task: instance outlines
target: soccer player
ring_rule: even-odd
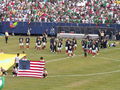
[[[62,44],[62,40],[60,40],[58,41],[57,50],[58,54],[60,52],[61,53],[63,42]]]
[[[77,42],[76,38],[72,38],[74,39],[72,41],[74,50],[76,50],[77,46]]]
[[[87,57],[87,41],[86,40],[82,40],[82,46],[84,53],[84,57]]]
[[[54,44],[55,38],[53,37],[51,37],[50,42],[50,48],[51,52],[55,52],[53,51],[54,49]]]
[[[58,41],[54,40],[53,47],[53,52],[56,52],[57,50],[57,42]]]
[[[30,38],[28,36],[25,40],[26,44],[26,48],[29,49],[30,42]]]
[[[37,43],[37,50],[41,50],[41,46],[42,42],[40,37],[39,36]]]
[[[20,49],[24,48],[24,42],[23,44],[24,40],[21,36],[19,39],[19,43]]]
[[[93,41],[92,50],[92,54],[94,58],[96,54],[97,53],[96,50],[96,45],[95,41]]]
[[[45,49],[46,47],[47,39],[45,35],[43,33],[42,42],[42,49]]]
[[[68,53],[68,48],[71,42],[70,39],[67,39],[65,45],[66,53]]]
[[[39,39],[39,37],[36,37],[35,49],[37,48],[37,43]]]
[[[71,42],[68,46],[68,56],[73,56],[73,47]]]

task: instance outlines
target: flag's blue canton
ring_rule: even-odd
[[[30,68],[30,61],[26,60],[20,60],[19,63],[19,69],[25,70],[29,70]]]

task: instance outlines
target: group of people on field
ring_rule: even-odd
[[[64,47],[63,43],[63,39],[59,38],[55,38],[53,36],[50,40],[50,51],[52,52],[56,52],[61,53],[62,51],[63,45]],[[65,42],[65,46],[66,54],[68,54],[68,56],[73,56],[74,54],[75,49],[76,51],[77,45],[77,39],[75,38],[71,39],[67,38]]]
[[[36,37],[35,45],[35,49],[40,50],[41,49],[45,49],[46,48],[47,38],[47,37],[44,33],[43,36],[40,36]],[[25,39],[22,37],[20,37],[19,40],[19,45],[20,49],[24,48],[24,42],[26,47],[25,48],[29,49],[30,47],[30,37],[26,37]]]
[[[12,72],[13,77],[17,76],[18,71],[19,67],[19,64],[20,60],[28,61],[26,60],[28,60],[26,56],[25,56],[22,58],[20,58],[20,54],[18,52],[17,55],[15,58],[15,62],[13,67]],[[6,72],[8,71],[6,70],[2,67],[0,67],[0,76],[5,76],[9,73]],[[44,68],[43,73],[43,78],[46,78],[48,74],[47,70],[45,69],[47,68]],[[40,61],[44,61],[44,58],[42,57],[40,57]]]

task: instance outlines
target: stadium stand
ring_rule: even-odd
[[[0,0],[0,9],[1,15],[0,13],[1,21],[14,21],[31,22],[29,21],[38,22],[64,22],[71,23],[69,22],[80,23],[84,23],[101,24],[112,24],[117,23],[115,24],[120,24],[120,4],[115,3],[115,0]]]

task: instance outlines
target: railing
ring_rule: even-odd
[[[16,34],[26,34],[28,31],[28,29],[31,29],[31,34],[44,34],[42,33],[46,32],[50,35],[51,34],[56,34],[61,31],[63,30],[67,31],[65,30],[68,30],[68,32],[72,31],[72,28],[74,32],[74,29],[76,34],[76,32],[80,32],[84,33],[87,32],[88,34],[88,31],[94,34],[95,32],[96,34],[96,30],[103,29],[111,29],[115,31],[116,33],[116,31],[120,31],[120,24],[108,24],[110,25],[102,24],[97,25],[95,24],[87,24],[71,23],[57,23],[53,22],[49,23],[43,22],[31,22],[30,24],[27,22],[18,22],[18,25],[14,28],[10,28],[10,22],[0,22],[0,33],[4,33],[6,31],[10,32],[8,33],[12,33],[14,32]],[[52,31],[53,29],[54,27],[54,31]]]

